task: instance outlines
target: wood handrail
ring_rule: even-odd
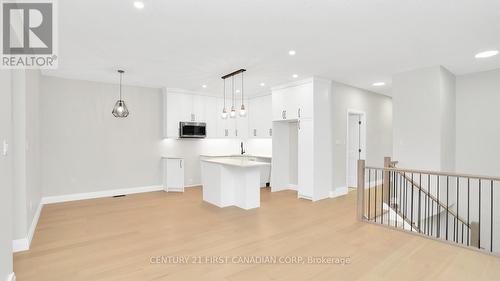
[[[432,200],[434,201],[441,206],[444,210],[448,209],[448,214],[449,214],[455,217],[467,227],[470,228],[470,225],[463,219],[458,216],[454,211],[449,209],[449,207],[448,207],[437,198],[424,189],[418,184],[413,180],[402,172],[396,172],[403,176],[403,178],[411,183],[413,187],[422,192],[426,195]]]
[[[367,166],[364,168],[368,169],[372,169],[385,171],[402,172],[408,173],[425,174],[440,176],[447,176],[463,178],[476,179],[480,180],[493,181],[500,181],[500,177],[496,177],[486,176],[467,174],[463,174],[447,172],[439,172],[424,170],[408,169],[394,168],[388,167],[390,168],[375,167]]]

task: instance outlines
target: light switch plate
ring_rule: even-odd
[[[3,156],[7,156],[8,152],[8,145],[7,140],[3,140],[3,145],[2,154]]]

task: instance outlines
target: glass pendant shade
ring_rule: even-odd
[[[246,110],[244,105],[242,103],[241,108],[239,112],[240,117],[245,117],[246,115]]]
[[[223,119],[227,119],[228,115],[227,110],[226,112],[226,108],[224,108],[221,114],[221,118]]]
[[[234,107],[234,105],[231,109],[230,116],[230,118],[236,118],[236,111]]]
[[[129,111],[126,105],[124,100],[122,100],[122,76],[124,72],[123,70],[118,70],[119,76],[120,74],[119,94],[119,98],[115,104],[113,109],[112,112],[113,116],[114,116],[118,118],[124,118],[128,116],[129,115]]]
[[[113,107],[112,113],[115,117],[120,118],[124,118],[128,116],[129,114],[128,108],[123,100],[118,100],[115,104],[114,109]]]

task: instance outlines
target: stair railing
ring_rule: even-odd
[[[385,157],[383,168],[375,167],[367,167],[364,160],[358,160],[358,211],[357,215],[359,220],[380,224],[432,238],[467,247],[471,247],[491,253],[500,254],[500,238],[494,238],[500,234],[500,192],[494,190],[499,186],[500,178],[484,176],[396,168],[397,162]]]

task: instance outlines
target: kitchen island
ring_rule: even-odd
[[[260,207],[260,177],[261,167],[270,165],[270,163],[248,160],[250,159],[226,158],[215,158],[211,159],[201,159],[201,170],[203,189],[203,200],[219,207],[236,206],[245,209],[251,209]]]

